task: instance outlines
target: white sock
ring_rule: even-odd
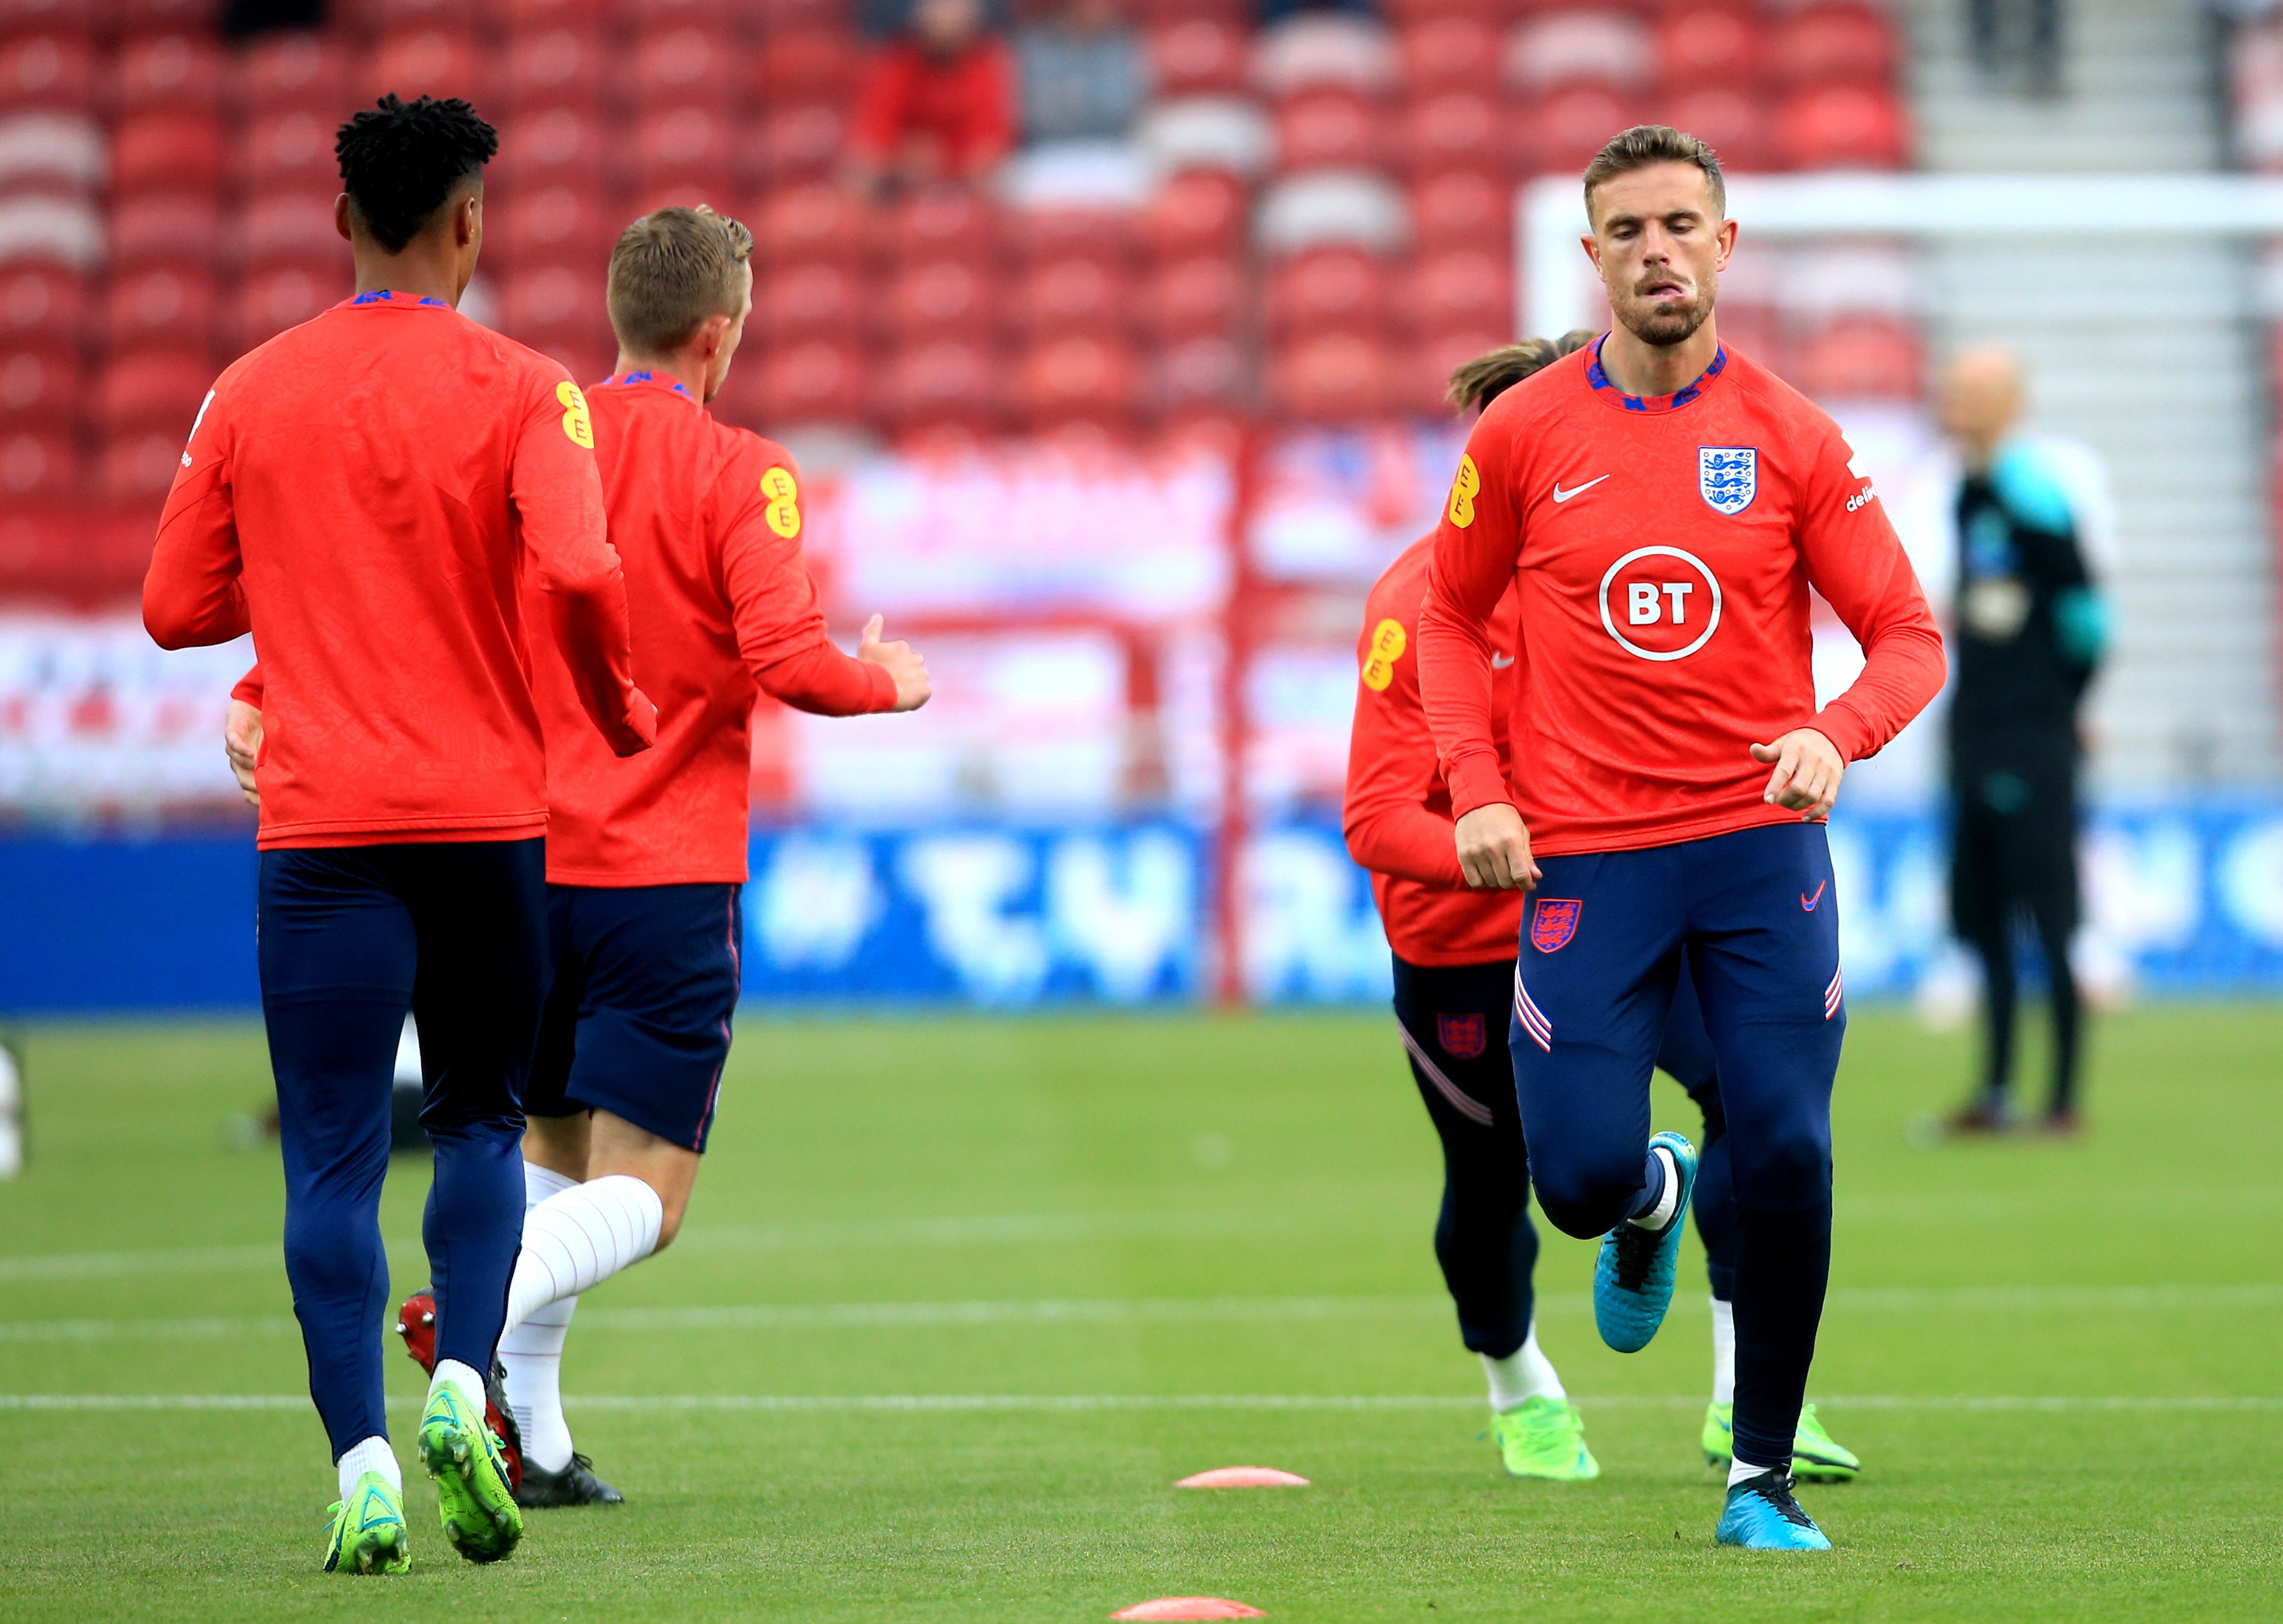
[[[1713,1355],[1713,1403],[1726,1404],[1733,1403],[1735,1364],[1735,1332],[1733,1302],[1712,1297],[1710,1301]]]
[[[378,1472],[392,1488],[401,1491],[401,1478],[400,1465],[386,1438],[376,1435],[364,1439],[342,1455],[338,1462],[339,1498],[347,1503],[362,1475],[369,1472]]]
[[[510,1284],[505,1331],[512,1332],[542,1306],[581,1293],[650,1255],[657,1246],[664,1216],[658,1195],[643,1180],[623,1173],[595,1178],[554,1194],[526,1212],[520,1255]]]
[[[574,1294],[537,1309],[502,1339],[499,1352],[505,1371],[510,1408],[519,1431],[525,1459],[547,1472],[561,1472],[568,1464],[574,1448],[560,1404],[560,1371],[562,1351],[578,1299]],[[563,1191],[577,1187],[578,1181],[534,1163],[526,1163],[527,1208],[534,1208]]]
[[[1532,1397],[1565,1398],[1567,1394],[1554,1366],[1539,1348],[1533,1322],[1523,1344],[1515,1353],[1502,1359],[1478,1354],[1490,1384],[1491,1405],[1494,1411],[1503,1412],[1518,1407]]]
[[[1761,1475],[1773,1469],[1763,1465],[1749,1464],[1740,1458],[1733,1458],[1727,1480],[1727,1486],[1732,1488],[1741,1482]]]
[[[485,1378],[472,1368],[458,1360],[439,1360],[434,1368],[430,1391],[432,1400],[441,1387],[448,1383],[456,1390],[464,1405],[475,1416],[480,1418],[486,1409]]]
[[[1676,1162],[1671,1151],[1660,1146],[1648,1153],[1663,1160],[1664,1176],[1662,1192],[1656,1207],[1650,1211],[1632,1218],[1631,1222],[1652,1231],[1662,1230],[1671,1222],[1678,1207],[1680,1188]]]

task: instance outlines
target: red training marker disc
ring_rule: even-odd
[[[1174,1486],[1184,1488],[1222,1488],[1302,1487],[1309,1486],[1309,1480],[1278,1469],[1260,1466],[1241,1465],[1210,1470],[1181,1480]]]
[[[1136,1605],[1110,1615],[1115,1620],[1194,1620],[1259,1618],[1265,1616],[1260,1610],[1238,1602],[1215,1597],[1184,1597],[1157,1599]]]

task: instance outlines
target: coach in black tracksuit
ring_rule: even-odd
[[[1985,1067],[1980,1095],[1952,1120],[1958,1131],[1991,1131],[2006,1126],[2015,1021],[2014,928],[2026,918],[2038,937],[2052,995],[2053,1076],[2044,1126],[2058,1132],[2073,1131],[2083,1009],[2068,952],[2079,918],[2077,773],[2082,752],[2077,710],[2098,663],[2103,638],[2102,607],[2086,566],[2069,498],[2034,447],[2007,435],[2019,414],[2020,381],[2011,359],[1988,351],[1960,357],[1944,384],[1944,419],[1967,462],[1956,503],[1959,560],[1949,756],[1955,822],[1950,897],[1955,929],[1982,959],[1987,981]]]

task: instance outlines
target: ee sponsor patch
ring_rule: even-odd
[[[801,525],[797,482],[790,470],[775,465],[765,471],[760,480],[760,490],[767,501],[764,517],[770,529],[781,537],[791,540],[799,535]]]
[[[1380,621],[1374,632],[1368,652],[1362,667],[1361,679],[1366,687],[1375,692],[1384,691],[1392,680],[1395,664],[1407,648],[1407,634],[1400,623],[1392,618]]]
[[[1471,526],[1476,516],[1475,500],[1481,489],[1479,471],[1469,454],[1463,453],[1452,486],[1446,515],[1453,526],[1462,529]]]
[[[567,437],[581,448],[591,450],[594,446],[593,426],[587,402],[582,392],[575,384],[565,379],[557,384],[556,393],[557,400],[565,408],[560,423]]]

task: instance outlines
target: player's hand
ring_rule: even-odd
[[[1801,727],[1779,737],[1773,745],[1753,744],[1749,750],[1754,760],[1774,768],[1763,796],[1766,803],[1803,812],[1802,821],[1825,821],[1835,801],[1846,763],[1836,747],[1817,729]]]
[[[1497,803],[1477,808],[1458,820],[1454,828],[1457,855],[1469,887],[1531,890],[1542,876],[1531,855],[1528,832],[1519,812],[1509,804]]]
[[[895,682],[896,702],[892,709],[898,713],[912,711],[924,705],[931,695],[931,682],[923,657],[904,641],[880,641],[884,618],[876,613],[866,625],[861,634],[856,658],[885,668]]]
[[[228,703],[224,735],[226,757],[246,803],[258,807],[261,802],[254,774],[263,738],[262,712],[259,708],[234,697]]]

